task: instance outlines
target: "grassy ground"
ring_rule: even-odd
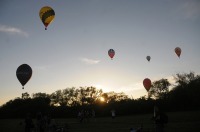
[[[98,118],[97,116],[96,121],[95,120],[91,120],[88,122],[79,123],[77,119],[73,118],[74,119],[56,119],[56,122],[61,125],[67,124],[69,128],[69,132],[128,132],[131,127],[135,128],[140,127],[141,124],[143,124],[143,131],[146,132],[153,132],[154,128],[154,125],[151,119],[152,115],[149,114],[145,115],[136,115],[126,116],[116,117],[115,119],[111,119],[111,117]],[[192,111],[188,112],[173,112],[167,113],[169,117],[169,122],[165,127],[165,132],[183,132],[200,131],[200,111]],[[19,124],[25,120],[21,119],[2,119],[4,120],[0,120],[0,132],[23,132],[24,130],[24,124]]]

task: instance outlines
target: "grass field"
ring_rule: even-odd
[[[91,122],[87,122],[79,123],[77,119],[73,118],[67,119],[56,119],[56,122],[61,125],[67,124],[69,128],[69,132],[129,132],[131,127],[135,128],[141,126],[139,125],[143,124],[143,131],[146,132],[153,132],[154,130],[154,125],[152,120],[151,119],[152,115],[148,114],[144,115],[137,115],[125,116],[115,117],[117,118],[113,119],[110,117],[98,118],[97,116],[96,121],[92,120],[89,121]],[[192,111],[188,112],[171,112],[167,113],[169,117],[169,123],[165,125],[165,132],[199,132],[200,130],[200,111]],[[23,132],[24,130],[24,124],[19,124],[25,120],[23,119],[1,119],[0,122],[0,132]]]

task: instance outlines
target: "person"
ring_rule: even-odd
[[[83,112],[79,111],[77,117],[80,122],[82,114],[82,113]]]
[[[155,132],[164,132],[164,123],[165,125],[168,121],[168,116],[163,112],[159,109],[157,108],[159,107],[154,107],[154,115],[153,119],[155,123]]]
[[[55,132],[56,130],[56,124],[55,119],[52,118],[50,114],[48,114],[46,124],[47,122],[47,127],[46,127],[48,132]]]
[[[38,113],[37,114],[36,120],[37,130],[36,131],[40,132],[44,132],[45,130],[45,121],[43,116],[41,112],[40,112]]]
[[[85,122],[89,122],[90,114],[88,110],[86,108],[85,112],[84,110]]]
[[[80,123],[84,122],[85,114],[84,109],[82,109],[80,115]]]
[[[111,109],[111,113],[112,119],[114,119],[116,115],[115,112],[114,108],[112,111]]]
[[[92,116],[93,120],[94,119],[95,122],[96,120],[95,115],[95,111],[96,110],[92,109],[92,114],[91,112]]]
[[[27,113],[25,120],[25,132],[31,132],[34,127],[34,126],[30,113]]]

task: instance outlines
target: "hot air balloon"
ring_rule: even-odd
[[[143,84],[145,88],[147,91],[148,92],[150,90],[151,86],[151,80],[149,78],[145,78],[143,81]]]
[[[181,48],[180,47],[176,47],[174,50],[178,57],[180,58],[181,52]]]
[[[115,54],[115,51],[113,49],[109,49],[108,54],[109,55],[112,60]]]
[[[146,59],[150,62],[151,57],[149,56],[147,56]]]
[[[24,89],[24,85],[28,82],[32,75],[32,70],[30,66],[26,64],[23,64],[21,65],[17,68],[16,75],[19,81],[23,87],[21,88]]]
[[[55,17],[55,13],[53,9],[51,7],[47,6],[43,7],[40,9],[40,10],[39,14],[40,18],[43,23],[45,27],[45,30],[47,30],[48,25],[52,22]]]

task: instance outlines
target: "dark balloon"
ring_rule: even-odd
[[[115,54],[115,51],[113,49],[109,49],[108,54],[109,55],[112,60]]]
[[[178,57],[180,58],[181,52],[181,48],[180,47],[176,47],[174,50]]]
[[[24,90],[24,85],[29,81],[32,75],[32,70],[30,66],[26,64],[23,64],[21,65],[17,68],[16,75],[19,81],[23,87]]]
[[[146,59],[150,62],[151,57],[149,56],[147,56]]]
[[[148,92],[150,90],[151,86],[151,80],[149,78],[145,78],[143,81],[143,84],[145,88],[147,91]]]

